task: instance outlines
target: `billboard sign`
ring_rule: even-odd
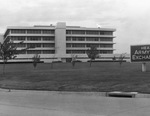
[[[150,45],[132,45],[130,48],[131,52],[130,53],[131,57],[130,55],[131,59],[131,62],[149,62],[150,60]]]

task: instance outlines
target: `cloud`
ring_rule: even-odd
[[[150,13],[149,15],[150,7],[150,0],[0,0],[1,5],[0,10],[0,32],[4,32],[7,26],[14,25],[30,26],[35,25],[41,24],[45,25],[54,24],[60,21],[67,22],[67,25],[77,25],[89,27],[96,27],[96,24],[100,24],[103,27],[113,27],[117,29],[115,33],[116,37],[114,40],[115,44],[116,52],[129,52],[130,46],[131,44],[135,44],[148,43],[148,39],[150,36],[149,31],[150,33]]]
[[[4,13],[0,14],[6,19],[10,19],[11,16],[11,22],[18,22],[18,23],[26,21],[27,22],[42,22],[40,21],[47,22],[60,20],[73,21],[82,21],[89,20],[93,21],[95,19],[105,20],[105,16],[106,14],[108,15],[110,14],[106,12],[109,11],[111,11],[113,7],[114,6],[110,4],[114,3],[109,1],[109,0],[85,0],[80,1],[82,0],[55,0],[55,2],[52,0],[43,0],[45,1],[40,0],[33,2],[35,0],[26,0],[21,2],[18,0],[14,0],[13,2],[10,0],[6,0],[6,2],[3,2],[3,3],[5,7],[6,3],[10,3],[7,6],[9,7],[6,11],[4,10]],[[8,14],[9,15],[4,15],[4,14]],[[5,24],[6,24],[5,20],[4,23]],[[5,8],[1,8],[4,9],[6,9]],[[112,14],[112,13],[113,12],[109,13]]]

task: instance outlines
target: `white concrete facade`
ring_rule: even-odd
[[[86,51],[90,46],[91,45],[95,45],[99,51],[100,56],[101,56],[100,60],[110,60],[114,56],[113,52],[114,50],[113,45],[115,44],[113,41],[114,38],[113,33],[117,29],[107,28],[89,28],[77,26],[66,26],[66,22],[58,22],[55,27],[54,25],[46,26],[40,26],[26,27],[22,27],[16,26],[8,27],[4,35],[4,40],[10,38],[16,44],[18,48],[16,49],[20,50],[25,48],[30,47],[28,50],[20,53],[15,60],[18,61],[30,61],[35,54],[39,54],[41,56],[41,60],[47,62],[51,62],[55,60],[58,61],[64,61],[62,62],[70,61],[72,54],[77,55],[79,60],[85,61],[89,60]],[[23,42],[24,43],[20,44],[19,44],[22,40]]]
[[[64,61],[63,58],[66,53],[66,24],[64,23],[58,23],[55,30],[55,54],[57,55],[58,59]]]

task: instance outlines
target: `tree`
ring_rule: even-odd
[[[17,47],[9,37],[8,39],[7,39],[2,43],[0,43],[0,56],[3,61],[3,74],[5,74],[5,65],[7,61],[11,59],[15,59],[17,56],[16,55],[20,53],[20,52],[25,50],[28,48],[23,49],[18,51],[17,48]],[[24,42],[22,41],[17,44],[21,44]]]
[[[90,66],[91,68],[92,61],[96,59],[95,58],[99,57],[99,51],[98,51],[96,46],[92,45],[91,44],[90,49],[89,48],[86,52],[88,56],[90,59]]]
[[[32,59],[33,61],[34,70],[37,66],[37,64],[40,60],[40,55],[36,54],[35,54]]]
[[[77,56],[78,55],[73,55],[72,53],[71,58],[72,56],[72,61],[71,62],[73,67],[74,67],[76,62]]]
[[[52,70],[53,69],[53,65],[55,57],[55,53],[52,58],[51,65]]]
[[[114,61],[116,61],[116,57],[115,56],[111,59]]]
[[[122,53],[124,54],[121,54],[119,58],[119,62],[120,66],[121,66],[125,57],[125,54],[127,53]]]

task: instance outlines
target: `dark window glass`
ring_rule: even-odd
[[[25,41],[25,37],[23,36],[13,36],[12,35],[11,40],[16,41]]]
[[[71,41],[71,37],[66,37],[66,41]]]
[[[114,46],[111,44],[100,44],[100,47],[103,48],[112,48]]]
[[[26,38],[28,39],[26,40],[31,41],[41,41],[41,37],[35,36],[31,36]]]
[[[43,43],[43,47],[54,47],[54,44],[52,43]]]
[[[41,54],[41,51],[39,50],[27,50],[27,54]]]
[[[71,34],[71,30],[67,30],[66,33],[67,34]]]
[[[99,38],[92,37],[88,37],[87,36],[86,41],[99,41]]]
[[[99,35],[99,31],[86,31],[86,34],[91,35]]]
[[[103,37],[104,38],[100,38],[100,41],[113,41],[113,38]]]
[[[11,32],[13,34],[25,34],[26,32],[26,30],[22,29],[12,29]]]
[[[43,54],[54,54],[56,52],[53,50],[43,50]]]
[[[111,50],[100,50],[100,54],[112,54],[114,52]]]
[[[43,39],[43,41],[54,41],[54,37],[45,36],[47,37],[42,37]]]
[[[111,31],[102,31],[101,30],[100,35],[112,35],[114,33]]]
[[[41,34],[41,30],[35,30],[37,29],[33,30],[27,30],[27,33],[30,34]]]
[[[42,30],[42,33],[45,34],[54,34],[54,30]]]
[[[78,35],[82,34],[80,35],[85,34],[85,31],[81,30],[72,30],[72,34],[80,34]]]

